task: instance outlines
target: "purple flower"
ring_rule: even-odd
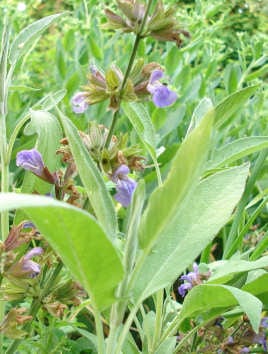
[[[40,265],[37,263],[31,260],[34,256],[39,256],[43,253],[43,249],[40,247],[35,247],[28,252],[16,263],[12,265],[8,271],[8,273],[14,277],[15,277],[26,278],[24,277],[32,278],[36,277],[40,272]]]
[[[186,295],[187,291],[191,290],[193,287],[193,286],[197,285],[201,283],[201,280],[198,268],[198,266],[195,262],[193,265],[193,272],[189,272],[189,273],[180,277],[180,279],[186,281],[178,287],[178,291],[181,296],[183,297]]]
[[[163,84],[159,81],[163,76],[163,71],[156,69],[151,74],[148,85],[147,84],[147,89],[152,95],[152,99],[155,105],[160,108],[168,106],[172,104],[176,101],[178,97],[176,93],[168,88],[167,86]]]
[[[89,106],[86,100],[86,97],[87,93],[85,92],[78,92],[73,96],[71,100],[72,108],[72,109],[75,113],[80,114],[84,113],[88,107]]]
[[[112,180],[116,185],[116,189],[117,193],[114,196],[115,199],[125,207],[126,207],[130,204],[132,197],[132,195],[137,185],[136,181],[132,179],[127,176],[130,171],[127,165],[120,165],[113,174],[111,178]]]
[[[261,322],[260,326],[267,329],[268,327],[268,317],[263,317],[261,321]]]
[[[240,351],[240,353],[249,353],[250,351],[251,350],[247,347],[243,347]]]
[[[257,344],[261,344],[262,345],[264,350],[265,350],[266,353],[267,349],[267,346],[266,337],[264,333],[258,333],[260,334],[256,334],[254,337],[253,342]]]
[[[40,247],[36,247],[27,252],[26,254],[22,259],[21,261],[22,269],[25,272],[32,278],[36,276],[40,273],[40,265],[37,263],[31,260],[33,257],[41,255],[43,253],[43,249]]]
[[[44,171],[45,166],[41,155],[36,149],[32,149],[30,150],[23,150],[18,153],[16,159],[16,166],[20,166],[26,170],[27,170],[32,172],[38,176],[42,176]]]

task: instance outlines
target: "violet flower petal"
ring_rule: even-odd
[[[78,114],[81,114],[85,112],[89,105],[88,104],[86,101],[86,93],[84,92],[78,92],[73,96],[71,100],[72,108],[73,111]]]
[[[152,85],[157,81],[161,79],[164,75],[163,71],[159,69],[155,69],[157,70],[152,71],[151,76],[150,74],[149,84],[153,84]]]
[[[25,169],[26,170],[30,171],[39,176],[42,176],[43,171],[45,166],[43,161],[42,156],[36,149],[32,149],[30,150],[23,150],[18,153],[16,159],[16,165]]]
[[[113,174],[114,177],[118,177],[120,175],[127,175],[130,171],[128,166],[123,164],[119,166]]]
[[[159,85],[159,86],[155,88],[154,93],[151,94],[153,95],[152,99],[156,107],[162,108],[168,106],[172,104],[176,101],[178,97],[176,93],[168,88],[167,86],[163,85]]]
[[[268,317],[264,317],[261,319],[261,323],[260,326],[264,328],[268,328]]]
[[[114,197],[118,202],[122,204],[122,206],[126,207],[130,204],[132,197],[132,195],[137,185],[137,182],[132,179],[128,177],[124,178],[126,179],[118,179],[117,183],[116,184],[116,189],[117,193],[114,196]]]
[[[193,286],[192,285],[191,283],[183,283],[185,284],[181,284],[178,288],[178,293],[179,293],[181,297],[185,297],[186,293],[190,290],[191,290]]]
[[[23,259],[27,261],[28,260],[36,256],[38,256],[42,254],[43,253],[43,249],[40,247],[36,247],[32,248],[29,252],[27,252],[23,258]]]

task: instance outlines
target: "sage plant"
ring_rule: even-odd
[[[160,62],[146,62],[146,58],[139,57],[139,45],[146,39],[155,42],[171,42],[178,52],[190,40],[190,33],[178,25],[175,7],[165,5],[162,1],[115,0],[115,10],[105,8],[106,22],[101,29],[120,33],[129,41],[135,38],[125,71],[116,63],[101,67],[91,64],[83,84],[69,100],[73,116],[67,117],[68,108],[60,103],[64,95],[50,94],[39,102],[42,109],[32,109],[19,119],[12,133],[7,133],[8,95],[15,68],[32,42],[41,32],[62,15],[58,14],[41,19],[27,27],[11,42],[7,23],[2,32],[1,55],[1,191],[0,200],[1,222],[1,290],[2,298],[0,331],[9,340],[3,343],[7,353],[15,353],[23,345],[22,340],[36,340],[30,338],[35,324],[53,317],[74,323],[74,319],[85,311],[91,324],[85,330],[78,321],[72,328],[74,334],[87,339],[88,351],[99,354],[146,353],[183,353],[191,351],[223,353],[242,352],[256,348],[266,350],[266,321],[263,283],[267,280],[268,257],[250,250],[232,257],[234,236],[239,232],[238,224],[267,152],[262,150],[248,180],[250,166],[246,164],[234,165],[242,156],[247,156],[249,150],[244,146],[235,155],[231,148],[221,155],[213,155],[215,135],[257,90],[257,86],[249,86],[235,92],[215,106],[211,100],[201,101],[193,115],[188,129],[167,170],[161,166],[157,137],[148,108],[151,103],[161,111],[180,104],[180,93]],[[16,165],[25,176],[15,191],[10,182],[10,168],[13,156],[14,145],[25,124],[37,134],[35,145],[17,152]],[[78,130],[73,122],[91,112],[92,106],[108,100],[108,110],[113,113],[109,127],[102,125],[102,116],[91,119],[86,131]],[[223,260],[210,260],[213,240],[227,223],[232,223],[230,235],[223,238],[226,246]],[[119,118],[126,121],[132,128],[131,132],[119,131]],[[151,168],[153,183],[145,172]],[[9,219],[9,211],[15,209],[16,213]],[[181,275],[193,266],[193,271]],[[8,310],[3,301],[9,301]],[[42,144],[45,135],[47,144]]]

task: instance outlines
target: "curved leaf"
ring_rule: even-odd
[[[114,293],[117,285],[123,277],[123,268],[116,250],[111,242],[95,219],[89,214],[82,210],[65,203],[57,201],[49,197],[22,194],[8,193],[2,193],[0,196],[0,211],[11,210],[17,208],[23,208],[23,210],[34,223],[38,229],[44,236],[68,268],[73,275],[81,284],[89,294],[94,304],[101,310],[115,302],[116,300]]]
[[[268,137],[264,136],[260,136],[256,137],[252,136],[253,137],[248,137],[239,139],[228,144],[215,151],[212,161],[208,161],[207,168],[209,170],[215,169],[224,165],[229,164],[239,159],[268,147]]]
[[[25,28],[20,32],[11,45],[9,56],[9,60],[11,65],[15,65],[22,55],[27,52],[32,43],[50,24],[61,16],[63,14],[53,14],[55,15],[48,16],[36,21]]]
[[[188,294],[185,299],[179,316],[181,320],[205,313],[210,310],[220,308],[223,312],[229,308],[239,305],[247,315],[254,331],[258,333],[261,318],[262,304],[256,297],[246,292],[234,287],[223,285],[210,285],[204,284],[194,287]]]
[[[105,231],[111,238],[115,237],[117,230],[117,223],[116,214],[113,201],[106,187],[101,174],[82,141],[76,128],[72,122],[66,117],[62,113],[58,108],[59,117],[61,122],[67,138],[68,138],[68,142],[78,170],[79,174],[97,218]]]

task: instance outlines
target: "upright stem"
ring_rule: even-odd
[[[97,338],[98,354],[105,354],[105,342],[104,338],[103,327],[100,312],[97,310],[95,305],[93,303],[93,312],[95,321],[95,325]]]
[[[105,147],[108,148],[113,134],[114,128],[118,118],[118,112],[120,108],[120,102],[122,94],[133,66],[133,65],[137,52],[140,41],[143,38],[142,33],[144,29],[149,12],[151,6],[153,1],[149,0],[145,11],[145,14],[142,21],[141,25],[137,34],[135,40],[131,54],[127,68],[121,85],[119,93],[119,100],[118,104],[119,106],[116,112],[114,113],[113,118],[105,144]]]

